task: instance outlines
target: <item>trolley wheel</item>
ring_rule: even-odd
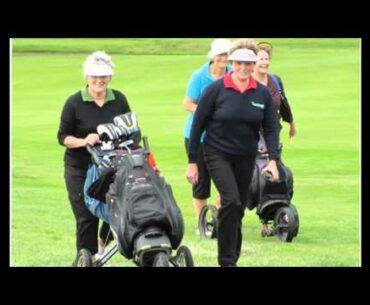
[[[169,267],[169,259],[167,254],[163,252],[159,252],[155,255],[153,263],[153,267]]]
[[[199,216],[198,227],[200,234],[201,237],[213,239],[217,237],[217,216],[218,212],[215,206],[211,205],[205,205],[202,209]]]
[[[289,207],[282,207],[277,210],[277,211],[275,215],[274,222],[274,226],[275,234],[279,240],[289,242],[291,242],[294,236],[294,233],[296,229],[296,219],[294,215],[293,209]]]
[[[190,249],[186,246],[182,245],[177,249],[176,256],[176,266],[179,267],[193,267],[194,265],[193,258]]]
[[[290,204],[290,206],[293,211],[294,217],[295,215],[296,225],[296,229],[294,231],[294,236],[295,238],[298,234],[299,230],[299,218],[298,211],[295,205],[294,204]]]
[[[89,250],[85,249],[81,249],[78,253],[76,260],[76,267],[92,267],[93,265],[91,252]]]

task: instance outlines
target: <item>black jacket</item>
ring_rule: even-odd
[[[226,86],[227,77],[230,81],[230,75],[226,75],[225,77],[215,82],[206,88],[199,101],[194,117],[189,145],[189,163],[195,163],[201,135],[205,129],[206,133],[204,142],[209,145],[223,152],[236,155],[246,155],[255,156],[257,152],[257,145],[259,138],[258,131],[263,127],[264,135],[271,159],[278,159],[279,130],[278,125],[276,111],[271,95],[268,89],[251,78],[251,82],[255,87],[247,90],[243,93],[232,88]]]

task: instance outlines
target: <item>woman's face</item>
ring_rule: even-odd
[[[227,67],[228,63],[227,57],[228,55],[227,53],[224,53],[214,56],[213,61],[214,65],[215,65],[221,69],[221,68],[224,69]]]
[[[234,73],[237,78],[238,79],[242,81],[243,81],[249,78],[249,77],[253,72],[254,66],[255,68],[255,64],[254,62],[234,61],[232,63]]]
[[[258,58],[258,60],[256,63],[255,68],[255,72],[262,73],[260,74],[264,74],[268,73],[269,68],[270,64],[270,58],[269,54],[265,51],[264,50],[260,50],[257,54]]]
[[[108,84],[111,79],[111,76],[87,76],[87,81],[89,89],[90,90],[96,93],[101,93],[106,91]]]

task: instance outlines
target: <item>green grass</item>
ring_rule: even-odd
[[[159,55],[157,54],[167,55],[171,54],[180,55],[198,55],[207,54],[210,44],[213,39],[207,38],[184,38],[186,39],[170,38],[163,39],[155,38],[109,38],[93,39],[89,38],[71,39],[62,38],[56,39],[49,39],[15,38],[13,41],[13,52],[18,53],[49,53],[85,53],[92,52],[98,49],[102,49],[112,54],[137,55],[150,54]],[[321,39],[317,38],[305,39],[296,39],[256,38],[256,41],[268,41],[272,43],[275,49],[280,50],[285,49],[306,50],[308,53],[315,49],[331,51],[337,51],[339,46],[342,49],[355,49],[358,45],[358,40],[354,39]]]
[[[203,240],[195,235],[196,222],[191,201],[191,188],[185,178],[186,160],[182,135],[183,126],[187,113],[181,108],[189,75],[205,61],[210,39],[201,40],[191,47],[195,40],[173,39],[169,40],[121,39],[94,40],[14,39],[12,50],[25,53],[12,57],[11,150],[12,166],[11,231],[11,266],[69,266],[75,254],[75,221],[68,201],[63,178],[63,147],[58,145],[56,138],[61,110],[67,97],[84,86],[81,69],[83,61],[89,52],[98,49],[115,50],[113,58],[116,65],[116,74],[110,85],[125,93],[132,108],[138,113],[140,126],[149,141],[163,175],[172,186],[178,203],[183,213],[186,230],[183,243],[191,248],[196,266],[217,266],[217,249],[215,240]],[[294,202],[299,210],[301,226],[299,235],[291,244],[281,243],[274,238],[264,239],[260,238],[260,225],[254,211],[247,211],[243,223],[243,247],[238,266],[360,266],[359,146],[360,64],[359,39],[273,39],[275,51],[271,71],[281,76],[297,123],[298,136],[289,145],[286,123],[281,135],[284,146],[283,160],[293,170],[295,181]],[[113,266],[133,266],[132,262],[116,254],[111,261]],[[36,51],[58,54],[27,54]],[[211,202],[216,198],[213,191]]]

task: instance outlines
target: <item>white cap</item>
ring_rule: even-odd
[[[229,55],[228,60],[233,61],[256,62],[257,60],[258,62],[258,58],[257,56],[252,50],[244,48],[243,48],[235,50],[232,54]]]
[[[97,51],[88,56],[84,63],[84,75],[85,77],[90,76],[112,76],[114,73],[113,69],[114,65],[112,61],[110,56],[103,51]]]
[[[211,49],[208,55],[210,57],[208,58],[213,58],[214,56],[225,53],[228,53],[231,47],[231,43],[229,40],[225,39],[217,39],[213,41],[211,45]]]

